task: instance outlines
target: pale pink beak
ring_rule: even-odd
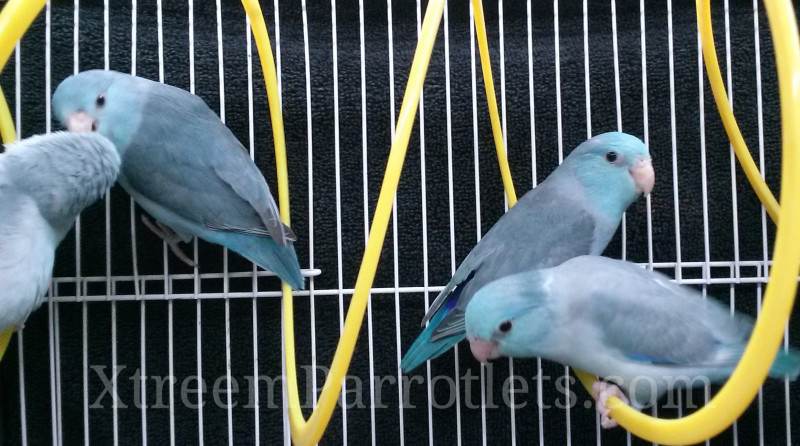
[[[66,124],[67,129],[72,132],[91,132],[96,130],[96,121],[91,116],[84,112],[76,112],[71,114],[67,117]]]
[[[487,341],[473,337],[469,337],[468,339],[471,351],[476,360],[482,363],[484,363],[491,359],[498,358],[500,355],[496,341]]]
[[[652,191],[655,181],[655,175],[651,159],[639,159],[634,166],[629,170],[636,186],[637,191],[646,195]]]

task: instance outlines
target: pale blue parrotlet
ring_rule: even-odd
[[[725,381],[739,361],[752,331],[753,321],[746,315],[731,312],[730,308],[711,297],[705,298],[694,288],[675,284],[662,274],[649,271],[633,263],[597,256],[579,256],[554,267],[524,272],[504,277],[479,288],[466,310],[466,330],[473,356],[482,362],[499,356],[522,357],[540,357],[575,367],[603,377],[607,381],[598,381],[593,391],[604,427],[614,427],[606,403],[609,396],[624,398],[621,387],[636,409],[651,405],[669,388],[694,387]],[[770,371],[771,376],[795,379],[800,371],[800,351],[779,351]]]
[[[57,132],[48,135],[34,136],[6,146],[6,152],[0,155],[0,290],[0,331],[6,344],[9,332],[22,326],[30,313],[41,305],[44,300],[52,275],[56,248],[68,232],[82,210],[103,196],[116,180],[120,165],[120,158],[112,142],[98,134],[77,134],[65,132]],[[1,358],[7,345],[2,345],[0,351]]]
[[[179,248],[178,243],[190,241],[193,236],[227,247],[260,266],[275,273],[295,289],[304,289],[304,281],[293,244],[297,238],[290,228],[281,222],[277,205],[262,174],[241,143],[200,97],[178,88],[139,77],[112,71],[90,70],[66,78],[57,88],[52,99],[55,117],[71,131],[97,131],[114,142],[123,161],[118,181],[141,207],[158,221],[154,224],[144,217],[145,223],[168,243],[176,255],[189,264],[194,264]]]
[[[430,307],[423,321],[429,323],[402,358],[401,369],[408,372],[445,352],[465,338],[464,311],[476,291],[493,280],[522,271],[553,266],[578,255],[602,253],[619,226],[623,213],[642,193],[649,193],[654,185],[655,177],[648,148],[636,137],[620,132],[599,134],[579,145],[564,159],[562,164],[541,183],[522,197],[517,204],[498,220],[463,261],[452,278]]]

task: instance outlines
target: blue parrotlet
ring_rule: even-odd
[[[654,404],[661,395],[671,388],[697,387],[726,380],[740,360],[753,327],[752,318],[739,313],[732,313],[730,307],[711,297],[704,298],[697,289],[676,284],[660,273],[649,271],[633,263],[597,256],[579,256],[554,267],[519,273],[496,280],[478,289],[466,310],[466,331],[473,357],[483,362],[500,356],[521,357],[539,357],[575,367],[603,377],[592,389],[605,428],[616,426],[606,405],[609,396],[616,396],[639,408]],[[800,371],[800,351],[779,351],[770,371],[771,376],[795,379]]]
[[[34,136],[6,146],[6,152],[0,155],[0,290],[0,359],[4,353],[11,331],[22,326],[30,313],[42,304],[51,279],[56,248],[68,232],[81,211],[104,195],[116,180],[121,162],[113,143],[100,134],[76,134],[65,132],[58,132],[46,135]]]
[[[402,359],[401,367],[404,372],[409,372],[425,362],[442,354],[465,338],[464,313],[475,292],[491,281],[518,272],[557,265],[575,256],[602,253],[619,226],[623,213],[642,193],[649,194],[654,185],[655,177],[648,148],[636,137],[621,132],[611,132],[598,135],[580,144],[563,161],[543,182],[524,195],[515,206],[500,218],[466,257],[444,289],[434,301],[423,320],[428,325],[416,339]]]
[[[55,117],[71,131],[95,131],[109,138],[116,145],[123,162],[118,181],[143,209],[158,221],[154,224],[144,216],[145,224],[168,243],[174,253],[186,263],[194,264],[180,249],[178,243],[190,241],[193,236],[227,247],[260,266],[275,273],[295,289],[304,289],[304,281],[293,244],[297,238],[290,228],[281,222],[277,205],[263,176],[242,144],[200,97],[178,88],[139,77],[107,70],[90,70],[66,78],[56,89],[52,101]]]

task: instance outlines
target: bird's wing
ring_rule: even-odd
[[[421,323],[422,327],[440,310],[448,299],[459,286],[463,286],[474,274],[483,261],[491,257],[496,249],[489,244],[481,245],[480,241],[473,249],[464,261],[460,265],[451,279],[444,288],[437,296],[429,308]]]
[[[451,308],[447,316],[439,325],[433,335],[432,340],[464,332],[464,316],[467,304],[478,289],[496,279],[527,270],[543,268],[557,265],[575,256],[591,253],[595,243],[595,218],[575,202],[550,190],[544,184],[526,194],[518,205],[508,211],[475,247],[461,265],[452,279],[434,302],[423,320],[423,324],[443,307]],[[458,303],[446,305],[458,285],[465,288],[457,295]]]
[[[146,83],[141,96],[145,98],[141,107],[143,115],[140,124],[123,156],[123,180],[139,194],[192,222],[216,230],[231,231],[272,237],[280,246],[296,239],[294,233],[280,221],[278,210],[265,179],[242,145],[211,109],[199,98],[187,92],[167,85]]]
[[[729,309],[711,297],[704,299],[693,289],[676,285],[660,274],[645,271],[634,264],[615,262],[620,267],[607,271],[610,275],[596,275],[592,272],[586,272],[584,283],[595,287],[595,291],[589,294],[580,307],[571,309],[577,320],[586,316],[585,323],[594,326],[597,333],[601,333],[601,343],[629,360],[667,366],[715,366],[735,364],[739,351],[749,335],[752,325],[751,319],[741,315],[731,317]]]
[[[257,168],[248,174],[234,170],[234,164],[221,163],[214,169],[219,178],[226,182],[239,197],[247,201],[258,214],[266,230],[265,233],[277,241],[280,246],[297,240],[295,233],[281,221],[278,207],[263,178]],[[257,228],[242,228],[232,227],[223,223],[219,224],[212,222],[207,222],[208,226],[213,229],[260,234],[265,232]],[[259,179],[252,177],[256,174],[260,177],[260,182],[267,187],[260,188],[254,187],[259,183]],[[251,161],[248,165],[256,167]]]
[[[3,299],[0,299],[0,329],[23,322],[31,311],[42,303],[52,272],[54,250],[52,231],[39,212],[38,207],[33,199],[19,190],[9,179],[0,154],[0,223],[0,283],[3,287]]]

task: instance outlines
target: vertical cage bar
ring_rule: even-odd
[[[555,61],[556,97],[558,148],[558,155],[559,165],[563,160],[563,126],[562,109],[561,86],[560,59],[559,15],[559,0],[554,0],[553,7],[554,19],[554,51]],[[565,407],[566,425],[566,443],[568,446],[572,444],[572,438],[571,411],[569,407]],[[564,366],[565,388],[567,395],[570,391],[569,381],[570,377],[570,366]]]
[[[282,96],[280,42],[279,10],[277,0],[273,2],[274,14],[274,19],[273,26],[275,38],[275,55],[277,84],[278,98],[279,104],[282,110]],[[288,412],[288,388],[285,379],[282,385],[284,411],[283,413],[284,445],[291,446],[291,427]],[[286,377],[285,344],[282,329],[281,336],[282,374]],[[281,327],[284,323],[283,314],[281,310]]]
[[[231,387],[231,348],[230,325],[230,301],[228,296],[230,283],[229,270],[229,252],[227,248],[223,248],[223,285],[224,305],[225,329],[225,362],[226,384],[227,437],[229,446],[234,445],[233,434],[232,396]],[[219,98],[220,116],[222,122],[226,124],[225,83],[224,60],[223,30],[222,21],[222,8],[220,0],[216,0],[216,24],[218,55]]]
[[[75,287],[76,300],[80,300],[82,266],[81,257],[81,235],[82,231],[81,216],[76,217],[75,228],[75,242],[74,253],[76,285]],[[79,53],[80,31],[79,25],[80,21],[80,0],[74,0],[73,7],[73,74],[79,73]],[[84,404],[82,409],[83,415],[83,423],[84,443],[88,445],[89,430],[88,401],[88,390],[83,386],[84,398]],[[84,301],[81,305],[83,311],[85,311],[86,304]],[[81,383],[86,385],[86,380]],[[83,373],[87,373],[84,368]]]
[[[500,109],[503,138],[503,143],[506,153],[508,152],[508,134],[506,104],[506,80],[505,57],[504,4],[503,0],[498,0],[498,22],[499,44],[500,92]],[[512,446],[516,446],[516,415],[515,392],[513,386],[515,381],[514,362],[513,358],[508,357],[509,371],[509,377],[511,385],[509,393],[511,440]],[[504,210],[507,211],[509,203],[506,195],[504,193]]]
[[[584,84],[585,106],[586,131],[587,139],[591,138],[593,133],[592,128],[591,86],[590,67],[589,42],[588,15],[588,5],[587,0],[583,0],[582,5],[582,19],[584,66]],[[595,427],[596,443],[598,446],[602,444],[600,417],[599,413],[595,411]],[[616,51],[616,47],[614,44],[614,66],[617,67],[618,63]],[[618,80],[615,76],[615,91],[618,91]],[[612,28],[615,28],[615,18],[612,13]],[[617,114],[619,116],[619,101],[616,102]],[[624,213],[623,216],[623,240],[625,239],[624,230]],[[624,257],[624,251],[625,241],[623,241],[623,257]],[[569,385],[569,380],[566,384]]]
[[[623,132],[622,117],[621,86],[620,80],[618,35],[617,16],[616,0],[610,0],[611,15],[612,35],[612,48],[614,75],[614,90],[617,131]],[[627,213],[623,213],[621,224],[621,260],[627,260]],[[598,444],[601,444],[601,427],[599,421],[599,413],[596,419],[596,428],[598,439]],[[630,446],[632,439],[630,432],[626,432],[626,444]]]
[[[752,10],[753,14],[753,19],[756,87],[759,165],[762,177],[766,177],[763,111],[760,38],[759,27],[759,4],[757,0],[753,0]],[[762,240],[762,249],[763,263],[759,271],[763,277],[768,277],[769,245],[766,211],[763,204],[760,208],[760,213]],[[791,445],[791,412],[790,405],[788,379],[784,379],[785,387],[785,420],[787,439],[787,445]],[[763,393],[761,389],[758,396],[759,417],[758,421],[760,445],[764,445],[764,424]],[[757,300],[759,313],[761,308],[763,285],[759,284],[757,289],[758,293]],[[784,340],[784,349],[788,352],[788,327]]]
[[[358,6],[359,10],[359,45],[360,67],[361,110],[362,148],[362,174],[364,242],[366,247],[369,235],[369,195],[368,170],[367,107],[366,78],[366,69],[365,54],[366,50],[365,33],[364,0],[359,0]],[[376,446],[375,390],[374,344],[373,335],[372,294],[369,294],[367,304],[367,323],[368,345],[369,375],[370,403],[370,425],[371,445]]]
[[[427,188],[426,165],[425,134],[425,115],[424,88],[420,95],[418,108],[419,122],[420,173],[421,201],[422,235],[423,277],[423,291],[424,305],[427,311],[429,307],[429,292],[428,288],[429,280],[428,249],[427,218]],[[431,368],[430,361],[426,361],[427,418],[428,424],[428,433],[429,445],[433,446],[433,389],[431,383]],[[416,27],[417,39],[419,39],[421,26],[421,1],[416,0]]]
[[[473,4],[470,2],[469,10],[470,16],[469,24],[470,36],[470,60],[471,82],[472,114],[473,140],[474,176],[475,186],[475,206],[476,228],[476,242],[480,241],[482,236],[481,221],[481,204],[479,151],[478,134],[477,91],[475,33],[475,24]],[[486,436],[486,429],[485,379],[485,366],[481,363],[481,424],[482,444],[485,446],[487,441]]]
[[[734,154],[732,145],[728,144],[729,150],[731,185],[732,213],[732,223],[734,250],[734,264],[732,278],[740,279],[740,246],[738,226],[738,194],[736,188],[736,170],[737,162]],[[733,99],[732,56],[730,37],[730,25],[729,0],[724,0],[725,61],[726,61],[726,85],[731,109],[733,110],[734,104]],[[736,289],[733,281],[730,285],[730,305],[731,315],[733,315],[735,310]],[[732,426],[733,438],[733,443],[738,445],[738,422],[735,421]]]
[[[173,299],[170,298],[172,291],[171,277],[169,271],[169,250],[166,241],[162,241],[162,254],[164,273],[163,284],[164,290],[164,297],[167,301],[167,309],[168,333],[167,337],[168,347],[168,373],[169,391],[168,395],[169,401],[169,422],[170,444],[174,446],[176,437],[175,416],[175,399],[174,388],[175,384],[174,363],[174,326]],[[158,79],[160,83],[165,83],[165,76],[163,46],[163,30],[162,7],[161,0],[156,1],[157,37]]]
[[[527,47],[528,77],[529,99],[530,129],[530,140],[532,185],[534,188],[538,184],[537,165],[536,142],[535,98],[533,60],[533,25],[531,0],[526,0]],[[544,413],[542,367],[542,358],[536,357],[536,392],[538,431],[539,446],[544,446]]]
[[[672,0],[667,0],[668,36],[668,56],[669,78],[670,120],[672,159],[673,193],[675,228],[676,258],[675,275],[675,279],[679,284],[682,279],[681,241],[680,224],[678,164],[676,124],[675,84],[674,61],[673,24]]]
[[[681,249],[681,242],[679,198],[679,181],[677,148],[675,91],[674,82],[675,76],[674,72],[673,13],[671,0],[667,0],[668,38],[669,93],[670,105],[670,124],[672,156],[673,194],[675,246],[676,257],[675,274],[675,281],[680,284],[682,280]],[[682,391],[677,392],[678,405],[677,409],[679,417],[683,416],[683,412]]]
[[[258,267],[254,262],[252,265],[252,277],[251,286],[253,294],[252,301],[252,319],[253,363],[253,371],[254,383],[251,391],[253,392],[254,442],[256,445],[260,444],[260,401],[259,378],[258,327],[258,307],[257,303],[258,283]],[[255,161],[254,108],[253,75],[251,25],[249,16],[245,13],[245,28],[247,71],[248,124],[248,149],[251,160]]]
[[[398,209],[396,195],[393,200],[392,215],[392,257],[395,313],[396,353],[398,389],[398,416],[401,445],[405,445],[403,391],[403,379],[400,367],[402,350],[401,342],[399,278],[398,239],[398,224],[397,217]],[[387,29],[389,69],[390,125],[391,140],[394,141],[396,128],[395,117],[396,113],[395,106],[394,48],[393,39],[392,0],[387,0]]]
[[[315,262],[314,249],[314,217],[313,144],[313,131],[311,75],[311,65],[309,45],[309,30],[306,0],[302,0],[302,11],[305,81],[306,107],[306,124],[308,159],[308,165],[307,169],[308,183],[307,188],[308,192],[309,252],[309,268],[314,269]],[[310,320],[311,336],[311,361],[312,405],[316,408],[317,398],[317,385],[316,332],[315,303],[315,281],[313,275],[309,280]]]
[[[193,248],[193,258],[195,265],[193,272],[193,289],[196,300],[195,307],[196,327],[195,331],[196,345],[196,366],[197,390],[197,411],[198,433],[198,444],[201,446],[204,444],[204,427],[202,385],[203,380],[202,367],[202,302],[199,296],[201,290],[198,265],[199,265],[198,239],[194,237],[192,242]],[[188,19],[189,71],[189,88],[191,93],[195,94],[196,86],[194,44],[194,0],[188,0]]]
[[[710,234],[708,208],[708,190],[706,140],[705,125],[705,101],[704,96],[705,92],[704,81],[705,83],[703,56],[702,51],[702,42],[700,34],[699,24],[698,23],[697,36],[697,55],[698,77],[698,98],[700,138],[701,172],[702,205],[703,215],[704,262],[702,275],[705,282],[709,281],[711,277],[710,270]],[[704,389],[704,401],[707,402],[710,398],[710,386],[706,385]],[[702,287],[702,295],[706,299],[708,287],[706,283]],[[710,440],[706,440],[706,445],[710,444]]]
[[[52,299],[48,299],[48,329],[49,343],[51,406],[52,445],[60,445],[62,428],[61,429],[60,378],[60,369],[59,346],[60,342],[58,314],[58,304]],[[50,96],[51,88],[51,25],[52,21],[51,14],[51,3],[47,0],[45,8],[45,129],[48,134],[51,130],[51,100]],[[47,293],[50,297],[54,297],[54,287],[51,280]]]
[[[642,88],[643,122],[644,142],[649,148],[649,117],[648,94],[647,69],[646,30],[646,19],[645,0],[640,0],[639,8],[640,28],[641,64],[642,76]],[[647,218],[647,253],[648,260],[647,269],[652,271],[654,262],[653,255],[652,209],[651,198],[649,194],[646,198]],[[657,416],[658,412],[658,408],[655,404],[652,409],[653,416]]]
[[[26,402],[25,381],[24,352],[24,329],[17,330],[18,366],[19,396],[21,445],[27,446],[27,421]],[[21,104],[22,98],[21,75],[21,53],[20,42],[17,42],[14,53],[15,67],[15,114],[16,118],[15,123],[16,131],[18,139],[22,139],[22,109]]]
[[[447,150],[449,227],[450,251],[450,276],[454,275],[456,270],[455,236],[454,183],[453,149],[452,130],[451,86],[450,65],[449,28],[448,6],[446,2],[443,15],[444,61],[445,66],[446,124]],[[459,355],[458,345],[454,346],[455,358],[454,362],[455,390],[457,446],[461,446],[462,438],[460,389]]]
[[[339,325],[340,335],[343,331],[344,319],[343,276],[342,234],[341,223],[342,218],[341,185],[340,140],[339,95],[338,78],[339,74],[338,67],[338,46],[336,0],[331,0],[331,22],[333,89],[334,133],[335,192],[336,200],[336,231],[337,241],[336,245],[337,267],[337,277],[339,312]],[[347,432],[347,383],[345,379],[340,395],[342,418],[342,429],[343,443],[347,444],[348,437]]]
[[[136,402],[140,405],[140,422],[142,446],[147,446],[147,426],[146,367],[146,326],[146,308],[145,299],[140,299],[139,311],[140,315],[140,364],[139,371],[140,381],[139,386],[140,401]],[[141,296],[139,278],[136,221],[136,207],[134,199],[131,197],[129,202],[132,257],[132,262],[134,278],[134,291],[137,297]],[[137,57],[138,45],[137,41],[138,13],[138,7],[137,0],[132,0],[131,5],[131,75],[137,75]]]
[[[480,169],[479,157],[478,114],[476,63],[475,30],[475,13],[472,2],[470,2],[469,10],[470,14],[469,28],[470,32],[470,59],[472,108],[474,173],[475,187],[475,205],[476,227],[476,243],[480,241],[482,235],[481,212]],[[482,363],[480,368],[481,372],[480,378],[481,388],[481,439],[484,446],[487,444],[486,396],[485,371],[486,366]]]
[[[588,24],[588,9],[587,0],[583,0],[582,5],[582,29],[583,33],[584,77],[585,111],[587,138],[591,138],[592,134],[591,103],[591,86],[589,60],[589,47]]]

